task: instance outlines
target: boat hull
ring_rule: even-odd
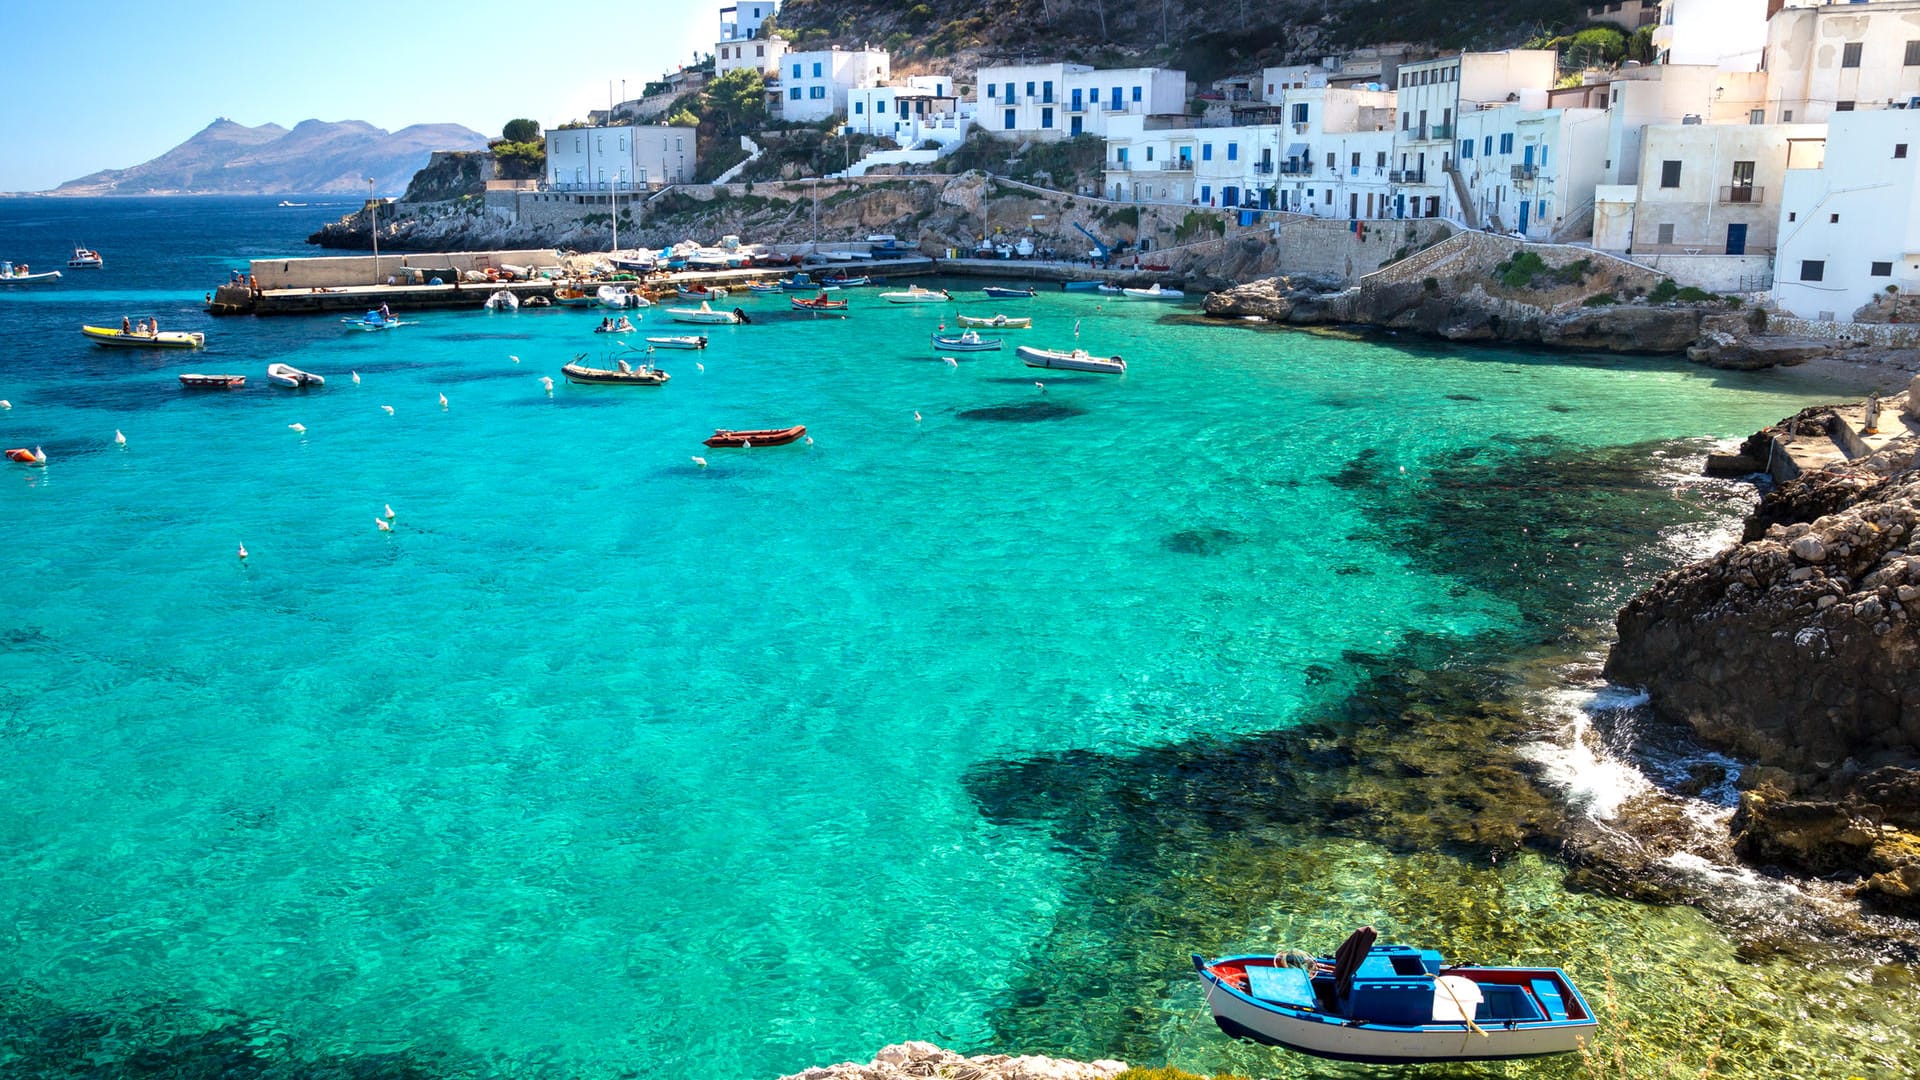
[[[809,300],[801,298],[791,298],[790,305],[793,310],[819,312],[844,312],[848,310],[848,302],[841,300]]]
[[[806,434],[805,425],[796,425],[788,428],[777,429],[736,430],[722,429],[704,441],[704,445],[713,448],[736,448],[783,445],[795,442]]]
[[[0,274],[0,285],[43,283],[58,280],[61,276],[61,272],[56,270],[37,273],[19,274]]]
[[[696,350],[706,348],[708,342],[704,336],[670,336],[668,337],[649,337],[645,339],[650,346],[657,348]]]
[[[1022,317],[1016,318],[1000,315],[989,317],[981,317],[961,315],[956,318],[961,326],[970,328],[1011,329],[1029,329],[1032,321],[1030,317]]]
[[[982,290],[987,297],[997,299],[1011,299],[1030,298],[1035,295],[1034,290],[1028,289],[1022,290],[994,287],[987,287]]]
[[[908,290],[904,292],[890,292],[881,294],[881,298],[891,303],[901,304],[914,303],[943,303],[951,300],[951,296],[943,291]]]
[[[283,364],[276,363],[268,367],[267,374],[269,380],[278,385],[290,388],[300,389],[310,387],[324,386],[325,382],[323,377]]]
[[[82,326],[81,331],[92,343],[108,347],[194,349],[204,347],[205,335],[198,332],[170,331],[153,334],[140,334],[107,327]]]
[[[177,376],[184,389],[213,390],[236,389],[244,386],[247,378],[243,375],[190,373]]]
[[[616,369],[601,369],[569,364],[562,367],[563,375],[569,383],[587,385],[661,386],[671,378],[666,372],[655,369],[642,369],[624,372]]]
[[[983,339],[947,338],[936,334],[931,337],[935,349],[947,351],[964,352],[987,351],[1000,351],[1003,347],[1004,339]]]
[[[1099,373],[1122,374],[1126,369],[1125,361],[1118,357],[1106,357],[1021,346],[1016,349],[1016,353],[1026,366],[1038,368],[1085,371]]]
[[[739,322],[739,318],[730,312],[669,308],[667,313],[671,321],[690,324],[717,325],[730,325]]]

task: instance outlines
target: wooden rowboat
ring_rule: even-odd
[[[804,425],[795,425],[789,428],[744,430],[718,429],[714,435],[703,441],[705,446],[717,448],[749,448],[755,446],[772,446],[792,443],[807,434]]]
[[[794,310],[809,311],[846,311],[848,307],[848,301],[831,299],[823,292],[817,297],[810,298],[798,296],[790,298],[790,305]]]

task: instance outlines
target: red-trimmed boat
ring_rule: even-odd
[[[830,299],[824,290],[816,297],[790,297],[790,305],[794,310],[820,312],[825,311],[845,312],[848,308],[848,301]]]
[[[795,425],[787,428],[743,430],[717,429],[714,435],[703,441],[705,446],[717,448],[750,448],[756,446],[773,446],[791,443],[806,435],[805,425]]]
[[[1363,926],[1329,959],[1297,954],[1193,958],[1217,1025],[1228,1035],[1337,1060],[1394,1064],[1535,1057],[1577,1050],[1597,1030],[1597,1021],[1584,998],[1561,968],[1445,966],[1439,951],[1399,945],[1374,946],[1375,931]]]
[[[246,376],[237,374],[208,374],[190,373],[177,376],[183,387],[190,389],[234,389],[243,387],[246,382]]]

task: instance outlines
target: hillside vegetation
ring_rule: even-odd
[[[1440,48],[1506,48],[1581,23],[1585,5],[1579,0],[1213,0],[1005,0],[988,6],[970,0],[785,0],[777,25],[802,48],[871,44],[888,48],[899,68],[948,68],[955,59],[994,62],[1059,59],[1102,65],[1152,63],[1183,67],[1199,82],[1262,64],[1310,60],[1337,49],[1393,41],[1417,42]]]

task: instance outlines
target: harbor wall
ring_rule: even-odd
[[[435,253],[405,252],[378,256],[377,263],[374,255],[251,260],[249,270],[261,291],[322,288],[350,285],[370,285],[382,283],[402,267],[465,270],[481,270],[506,264],[537,267],[560,266],[560,255],[552,249]]]

